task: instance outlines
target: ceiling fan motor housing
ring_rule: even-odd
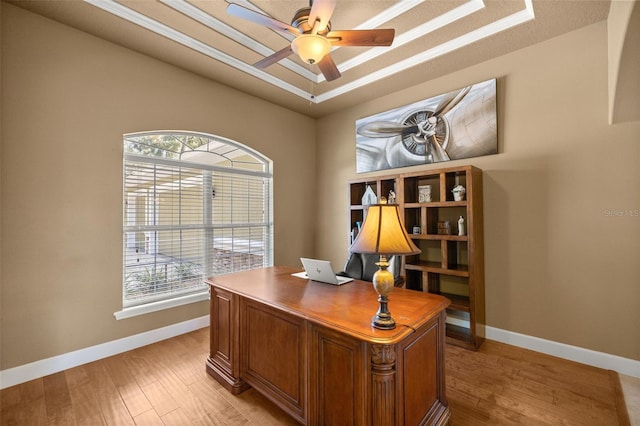
[[[313,23],[309,23],[308,19],[310,14],[311,8],[309,7],[305,7],[298,10],[295,14],[292,20],[291,25],[299,29],[302,34],[307,34],[312,32],[313,28]],[[322,36],[326,36],[331,29],[331,25],[330,20],[327,24],[326,28],[321,31],[318,31],[317,34]]]

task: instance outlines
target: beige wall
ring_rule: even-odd
[[[315,220],[315,140],[296,136],[314,134],[316,125],[314,120],[241,93],[12,6],[2,2],[2,172],[1,353],[1,370],[208,314],[208,304],[204,302],[119,321],[112,314],[121,309],[122,258],[122,134],[161,129],[198,131],[223,136],[243,143],[271,158],[274,164],[275,263],[297,265],[300,255],[313,255],[314,243],[307,230]]]
[[[347,179],[355,177],[354,120],[494,77],[498,79],[499,155],[456,161],[448,164],[473,164],[484,170],[486,293],[487,322],[489,326],[640,360],[640,215],[640,139],[640,121],[608,126],[607,39],[606,21],[391,95],[320,119],[318,123],[318,159],[319,225],[317,254],[342,265],[347,253]]]

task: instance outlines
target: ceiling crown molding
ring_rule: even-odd
[[[532,0],[523,0],[523,9],[477,28],[469,30],[460,36],[444,41],[428,49],[372,71],[355,80],[337,79],[337,86],[324,92],[314,94],[317,84],[326,81],[321,73],[316,73],[290,59],[280,60],[279,65],[310,82],[310,89],[306,90],[279,77],[266,70],[260,69],[212,45],[197,39],[113,0],[83,0],[89,4],[193,50],[315,104],[319,104],[418,65],[534,19]],[[355,56],[336,63],[338,69],[341,73],[366,65],[371,61],[449,26],[486,8],[483,0],[468,0],[460,5],[397,35],[391,46],[371,48]],[[159,2],[262,56],[272,55],[275,51],[261,42],[184,0],[159,0]],[[398,2],[355,27],[357,29],[374,29],[414,10],[426,0],[406,0]],[[261,13],[267,14],[248,0],[234,0],[239,4]],[[294,36],[275,32],[289,42]]]

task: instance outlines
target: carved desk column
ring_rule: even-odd
[[[395,402],[396,394],[395,390],[396,382],[396,365],[395,346],[374,344],[370,344],[371,356],[372,400],[373,425],[378,425],[382,426],[395,424]]]

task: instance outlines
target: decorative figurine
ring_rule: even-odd
[[[460,236],[464,236],[465,234],[465,229],[464,220],[463,216],[460,216],[458,220],[458,235]]]
[[[396,195],[393,189],[389,191],[388,200],[388,204],[396,204]]]
[[[452,192],[454,196],[454,201],[463,201],[465,196],[466,189],[461,185],[457,185],[457,186],[453,188]]]
[[[370,185],[366,185],[366,188],[364,194],[362,198],[362,204],[363,206],[367,206],[378,203],[377,202],[377,197]]]

